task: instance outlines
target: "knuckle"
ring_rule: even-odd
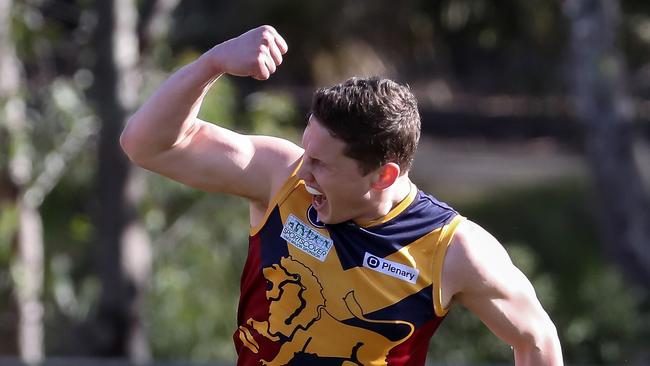
[[[272,43],[273,41],[273,34],[269,31],[264,31],[261,36],[261,41],[264,42],[262,43],[267,45]]]

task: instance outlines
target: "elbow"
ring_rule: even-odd
[[[120,146],[123,151],[128,158],[133,162],[138,164],[138,145],[140,145],[138,137],[135,134],[129,127],[131,120],[128,121],[126,126],[122,132],[119,139]]]
[[[539,364],[556,366],[563,365],[561,348],[557,330],[554,324],[549,320],[543,324],[539,324],[533,329],[521,335],[517,342],[512,345],[515,351],[516,359],[522,360],[529,360],[526,362],[521,362],[521,364]],[[530,362],[535,359],[538,362]]]
[[[135,144],[131,141],[132,137],[127,133],[126,129],[125,129],[120,136],[119,140],[120,146],[123,151],[130,160],[132,161],[134,160],[132,156],[133,154],[133,146]]]

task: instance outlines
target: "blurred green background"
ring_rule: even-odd
[[[18,357],[33,363],[48,357],[113,357],[139,362],[151,360],[184,360],[192,362],[232,362],[236,356],[232,345],[241,270],[247,254],[248,209],[244,200],[193,190],[130,165],[119,149],[118,136],[128,117],[170,73],[214,45],[261,24],[273,24],[291,47],[277,73],[267,82],[223,76],[206,97],[200,117],[241,132],[280,136],[299,142],[313,89],[357,76],[382,75],[410,85],[420,103],[424,134],[411,177],[421,187],[495,234],[533,284],[542,303],[556,323],[567,364],[650,364],[650,207],[647,194],[650,180],[650,3],[643,0],[498,1],[494,0],[389,1],[385,0],[276,1],[84,0],[0,0],[0,357]],[[463,308],[455,307],[432,339],[428,360],[448,364],[512,363],[512,351]]]

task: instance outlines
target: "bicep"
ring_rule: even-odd
[[[502,267],[487,277],[483,278],[482,284],[474,289],[458,295],[457,301],[473,313],[497,336],[505,342],[513,346],[532,342],[536,332],[547,322],[547,317],[535,294],[532,286],[526,277],[512,264],[502,263]]]
[[[290,172],[291,166],[300,158],[302,151],[299,147],[283,139],[265,136],[247,136],[197,119],[193,127],[169,149],[140,164],[146,168],[190,186],[207,191],[233,194],[261,202],[269,199],[275,185]]]

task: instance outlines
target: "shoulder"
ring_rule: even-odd
[[[479,225],[469,220],[465,220],[460,223],[455,231],[450,245],[445,263],[456,264],[473,267],[494,262],[498,262],[507,258],[507,254],[504,248],[495,237]]]
[[[297,168],[301,160],[304,150],[300,147],[292,142],[284,139],[270,136],[254,135],[248,137],[253,145],[255,158],[251,160],[251,165],[246,169],[266,172],[267,181],[258,181],[257,184],[267,184],[269,189],[266,193],[266,200],[265,204],[270,200],[287,179]]]
[[[444,259],[442,280],[444,291],[448,300],[458,295],[486,291],[502,282],[502,278],[507,278],[514,268],[509,256],[505,249],[495,237],[479,225],[469,220],[465,220],[460,223],[455,232]]]
[[[251,215],[251,227],[257,227],[264,219],[265,214],[272,202],[275,196],[278,195],[287,181],[296,171],[300,165],[304,151],[303,149],[292,142],[284,139],[267,136],[249,136],[254,146],[254,154],[258,156],[248,168],[252,170],[266,171],[265,177],[256,183],[267,187],[263,200],[250,200]]]
[[[249,135],[248,137],[256,148],[257,149],[267,153],[285,157],[289,160],[293,161],[302,155],[304,150],[299,146],[291,141],[283,138],[263,135]]]

